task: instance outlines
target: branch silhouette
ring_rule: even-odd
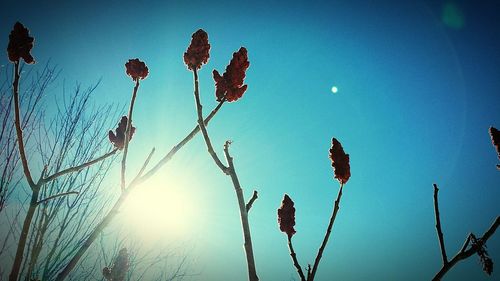
[[[436,230],[440,247],[443,263],[441,268],[435,275],[432,280],[437,281],[441,280],[448,271],[455,266],[458,262],[467,258],[483,250],[483,247],[489,238],[493,235],[500,224],[500,216],[497,216],[495,220],[486,232],[478,239],[475,238],[474,234],[470,233],[465,240],[464,243],[458,253],[450,260],[448,260],[445,249],[444,237],[442,232],[441,227],[440,217],[438,203],[438,192],[439,190],[437,184],[433,184],[434,190],[434,206],[436,221]],[[483,268],[487,274],[490,274],[492,269],[488,272],[488,268]],[[473,245],[469,247],[471,240],[475,240],[474,241]]]

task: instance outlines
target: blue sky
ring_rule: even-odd
[[[150,68],[150,76],[141,83],[133,119],[138,129],[130,148],[131,170],[138,169],[152,146],[157,148],[156,160],[193,128],[197,121],[192,92],[192,75],[183,64],[182,55],[190,42],[191,34],[201,27],[207,31],[212,48],[209,63],[200,70],[200,89],[205,112],[216,105],[211,69],[224,70],[234,52],[241,46],[247,47],[250,63],[246,80],[248,90],[240,101],[225,105],[208,128],[218,152],[227,138],[233,140],[232,152],[240,179],[248,197],[255,187],[260,195],[251,211],[250,220],[258,273],[262,280],[291,280],[295,275],[286,244],[286,236],[278,230],[275,213],[285,192],[297,203],[295,246],[301,264],[312,263],[324,234],[338,188],[328,158],[331,137],[339,139],[350,156],[352,177],[345,187],[340,212],[317,274],[317,280],[429,280],[440,266],[441,260],[434,227],[432,183],[439,184],[442,221],[449,256],[456,253],[469,231],[481,235],[500,212],[500,172],[494,168],[498,161],[487,131],[490,125],[500,127],[500,29],[497,24],[499,4],[492,1],[455,1],[315,1],[254,1],[246,3],[209,1],[107,1],[103,3],[88,1],[64,1],[52,3],[10,1],[4,4],[0,16],[0,45],[5,46],[14,21],[22,21],[36,38],[33,54],[40,68],[48,59],[60,66],[66,85],[79,82],[86,86],[103,78],[95,95],[96,103],[128,102],[133,84],[125,74],[124,63],[130,58],[141,58]],[[189,247],[198,275],[193,280],[246,280],[246,269],[238,210],[231,182],[216,168],[199,135],[171,161],[143,191],[154,190],[169,200],[170,209],[158,207],[150,212],[168,212],[164,219],[183,223],[166,224],[154,231],[130,231],[143,242],[160,241]],[[481,270],[477,258],[473,257],[455,267],[445,280],[493,280],[499,276],[498,271],[489,279]],[[487,245],[494,262],[500,258],[500,239],[493,237]],[[450,4],[462,24],[454,25],[444,19],[443,13]],[[115,227],[129,218],[122,216],[115,223]],[[338,94],[331,93],[331,86],[338,86]],[[0,61],[3,66],[8,63],[5,55]],[[176,234],[172,226],[184,229]]]

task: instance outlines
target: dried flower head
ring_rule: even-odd
[[[287,234],[290,239],[296,232],[294,228],[295,224],[295,212],[294,203],[291,199],[287,194],[285,194],[283,200],[279,209],[278,210],[278,223],[281,231]]]
[[[109,281],[124,281],[127,274],[127,272],[129,268],[129,255],[126,248],[122,248],[115,259],[114,263],[111,268],[107,267],[103,268],[102,272],[105,279]]]
[[[491,275],[493,271],[493,262],[491,258],[489,256],[487,251],[486,250],[486,246],[481,238],[477,239],[475,235],[471,233],[471,237],[472,247],[476,249],[477,250],[477,254],[481,262],[483,271],[488,275]]]
[[[489,132],[492,142],[493,145],[496,149],[499,160],[500,158],[500,131],[494,127],[490,127],[489,130]]]
[[[109,139],[113,145],[117,148],[121,150],[124,148],[125,138],[125,133],[127,126],[128,120],[127,116],[122,116],[122,117],[114,133],[111,129],[108,134]],[[129,141],[131,140],[135,132],[136,128],[132,126],[131,125],[131,129]]]
[[[334,176],[341,184],[345,184],[349,179],[351,175],[350,171],[349,154],[345,153],[341,144],[336,138],[332,138],[332,146],[330,150],[330,158],[332,162],[332,166],[334,170]]]
[[[216,91],[216,95],[217,101],[222,101],[225,97],[227,101],[232,102],[237,100],[242,97],[247,88],[247,85],[243,85],[246,72],[250,64],[248,60],[247,51],[245,47],[241,47],[238,52],[233,53],[233,58],[232,58],[223,75],[221,76],[217,70],[213,70],[213,77],[215,81]]]
[[[134,81],[145,79],[148,76],[149,72],[148,68],[145,63],[136,58],[137,59],[129,59],[129,61],[125,64],[126,70],[127,75],[131,76]]]
[[[187,50],[184,54],[184,61],[187,66],[190,70],[200,69],[202,65],[207,63],[209,56],[210,45],[208,41],[208,34],[204,30],[200,29],[194,33],[193,33],[191,42]]]
[[[34,59],[30,53],[30,52],[33,47],[34,38],[29,36],[29,31],[24,25],[19,22],[16,22],[9,36],[9,41],[7,49],[9,60],[12,62],[19,62],[21,57],[27,64],[31,64],[35,63]]]

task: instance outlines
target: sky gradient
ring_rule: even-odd
[[[216,105],[212,69],[223,71],[233,53],[243,46],[247,47],[250,64],[245,81],[249,88],[242,99],[224,106],[207,129],[220,156],[225,139],[234,140],[231,150],[239,177],[248,198],[255,188],[260,194],[249,215],[257,269],[261,280],[298,280],[289,256],[285,236],[277,227],[276,210],[286,192],[296,203],[296,222],[295,249],[302,265],[312,263],[323,237],[338,189],[328,157],[332,137],[336,137],[350,156],[352,177],[345,187],[340,211],[317,273],[317,280],[429,280],[442,265],[434,224],[432,183],[439,184],[441,219],[449,257],[457,252],[469,232],[481,235],[500,212],[500,172],[494,167],[499,162],[488,134],[489,126],[500,127],[500,26],[498,22],[499,3],[494,1],[326,1],[252,1],[248,3],[208,1],[104,1],[63,1],[56,3],[8,1],[0,12],[0,46],[7,46],[8,35],[15,21],[21,21],[36,39],[32,53],[41,68],[48,59],[62,69],[59,87],[81,83],[87,86],[102,79],[94,97],[97,104],[113,102],[127,105],[134,84],[125,73],[124,62],[136,57],[146,62],[151,74],[141,83],[135,108],[134,123],[138,129],[130,147],[130,171],[137,171],[152,147],[157,148],[156,161],[196,125],[192,77],[183,62],[182,56],[195,30],[202,28],[208,33],[211,46],[210,60],[200,71],[200,91],[205,113]],[[222,174],[207,152],[199,134],[153,179],[149,181],[114,223],[112,227],[125,228],[127,235],[147,245],[161,243],[183,247],[193,262],[194,280],[246,280],[246,267],[238,208],[230,179]],[[477,257],[472,257],[453,268],[443,280],[494,280],[500,276],[497,269],[489,279],[481,270]],[[498,234],[486,244],[494,262],[500,263],[500,240]],[[118,188],[119,171],[110,172],[110,188]],[[0,60],[2,67],[9,63],[5,55]]]

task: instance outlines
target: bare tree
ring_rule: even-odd
[[[18,240],[16,252],[11,271],[9,275],[9,280],[14,281],[18,280],[21,268],[28,261],[24,257],[29,234],[33,218],[39,206],[45,204],[50,200],[56,199],[66,195],[75,194],[79,193],[76,191],[68,191],[50,195],[46,195],[51,192],[46,190],[47,185],[63,175],[80,171],[113,155],[117,150],[115,149],[107,153],[102,156],[84,163],[56,171],[52,174],[48,174],[48,164],[47,162],[41,170],[41,174],[37,182],[34,181],[26,152],[26,148],[28,139],[23,130],[36,106],[32,106],[28,103],[27,109],[33,110],[26,115],[29,117],[21,121],[20,88],[21,60],[28,64],[34,64],[34,59],[30,53],[33,43],[34,38],[29,36],[29,30],[22,25],[21,23],[17,22],[9,36],[9,43],[7,48],[9,59],[14,65],[12,87],[12,99],[14,111],[14,122],[17,142],[17,146],[24,176],[31,191],[31,197]],[[32,258],[36,260],[39,246],[32,253]],[[40,235],[36,235],[34,239],[39,241]],[[67,154],[63,153],[60,158],[64,159]],[[32,270],[32,263],[28,267],[28,271]],[[42,84],[41,89],[42,94],[45,88]],[[69,126],[71,132],[71,126],[76,126],[77,122]],[[47,219],[45,212],[43,216],[46,221]],[[35,99],[35,104],[40,100]],[[42,79],[36,82],[44,82]],[[44,199],[39,198],[45,195]],[[68,128],[61,128],[64,130]]]
[[[4,209],[7,203],[8,199],[22,179],[21,175],[16,173],[17,168],[20,163],[20,158],[17,149],[17,139],[12,111],[12,81],[9,75],[13,70],[8,64],[0,70],[1,79],[0,88],[0,157],[2,160],[0,163],[0,212]],[[46,89],[58,78],[59,71],[48,62],[39,72],[35,72],[31,68],[24,74],[26,78],[21,84],[23,91],[20,92],[20,98],[23,105],[23,121],[21,125],[26,141],[29,141],[44,111],[38,110]],[[21,69],[22,73],[25,70]]]
[[[102,161],[89,168],[73,173],[50,182],[42,194],[43,198],[50,198],[58,194],[73,192],[79,192],[75,197],[60,197],[42,202],[35,215],[33,227],[28,241],[30,256],[25,261],[26,276],[33,278],[41,276],[43,280],[53,279],[57,271],[71,253],[88,231],[88,226],[101,216],[100,211],[106,208],[105,201],[99,198],[101,187],[113,161]],[[108,114],[113,111],[110,106],[102,107],[90,106],[91,95],[97,84],[84,90],[78,85],[68,103],[64,103],[58,110],[52,121],[39,142],[37,151],[41,152],[40,157],[44,163],[49,163],[47,170],[53,174],[59,172],[63,166],[74,166],[78,163],[86,162],[103,153],[109,145],[103,133],[110,127],[113,114]],[[91,112],[86,112],[88,108],[93,108]]]

